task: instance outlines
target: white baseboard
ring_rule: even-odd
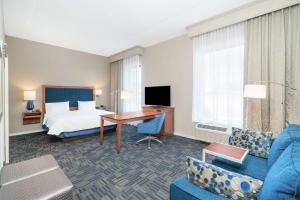
[[[174,135],[187,138],[195,140],[199,140],[199,139],[191,135],[187,134],[180,133],[176,132],[174,132]]]
[[[32,130],[20,132],[10,133],[9,136],[13,136],[24,135],[34,133],[46,131],[45,129],[39,129],[35,130]]]

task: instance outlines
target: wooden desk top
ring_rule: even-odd
[[[125,113],[113,114],[101,115],[102,118],[111,120],[116,121],[124,121],[137,119],[136,120],[147,118],[156,117],[154,116],[159,115],[163,112],[155,111],[142,111],[138,112],[129,112]]]
[[[212,152],[221,156],[222,157],[226,158],[227,157],[242,161],[247,154],[249,150],[241,148],[230,145],[223,144],[219,143],[213,143],[204,148],[207,151]]]
[[[100,116],[101,120],[100,121],[100,127],[104,127],[104,122],[105,120],[117,123],[117,129],[116,134],[117,132],[117,138],[116,147],[117,153],[120,153],[121,145],[121,138],[122,130],[121,132],[122,124],[125,123],[149,119],[154,118],[158,115],[162,114],[164,112],[169,112],[165,110],[163,111],[162,111],[154,109],[143,109],[143,111],[137,112],[131,112],[115,114],[101,115]],[[100,128],[100,143],[103,144],[104,138],[104,128]]]

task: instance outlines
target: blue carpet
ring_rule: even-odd
[[[102,199],[106,200],[115,199],[137,199],[141,200],[150,199],[169,199],[169,185],[177,177],[185,178],[185,156],[191,156],[201,159],[201,150],[206,144],[196,141],[176,136],[172,136],[163,140],[163,146],[153,142],[151,151],[147,150],[147,143],[143,143],[138,146],[134,145],[136,141],[143,137],[138,135],[134,126],[124,125],[122,131],[122,147],[120,155],[116,154],[115,147],[116,136],[114,131],[105,133],[104,145],[100,145],[98,135],[70,142],[64,143],[57,139],[44,133],[32,134],[29,135],[10,137],[10,159],[12,163],[46,154],[52,154],[56,159],[61,167],[74,185],[74,195],[75,199],[96,200]]]

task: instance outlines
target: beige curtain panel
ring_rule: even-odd
[[[300,104],[296,101],[300,99],[300,9],[300,4],[255,18],[251,19],[246,22],[245,70],[245,81],[249,84],[257,83],[261,81],[266,82],[275,82],[287,85],[283,91],[282,86],[274,84],[267,83],[267,99],[260,100],[256,99],[248,99],[248,111],[246,114],[247,126],[259,130],[270,130],[277,134],[281,131],[284,121],[287,123],[300,123]],[[285,105],[282,104],[282,96],[284,97]],[[296,90],[289,89],[289,87],[295,88]],[[282,105],[285,113],[282,112]]]

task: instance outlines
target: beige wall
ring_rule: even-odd
[[[118,53],[113,55],[109,57],[109,62],[111,63],[125,58],[128,57],[136,55],[143,55],[144,51],[144,48],[139,46],[134,46],[136,47],[133,47]]]
[[[143,68],[143,86],[167,85],[171,85],[171,102],[175,109],[175,134],[178,135],[194,139],[209,142],[213,142],[228,143],[228,134],[212,134],[204,130],[195,129],[196,124],[192,122],[192,112],[193,68],[192,41],[187,34],[179,37],[145,48],[143,59],[144,63]]]
[[[41,86],[44,84],[70,86],[93,86],[103,90],[103,95],[98,98],[98,104],[108,105],[109,99],[109,71],[108,58],[96,55],[84,53],[63,48],[48,45],[12,37],[6,37],[6,41],[8,45],[9,69],[10,119],[10,133],[14,133],[27,131],[41,129],[41,124],[22,126],[22,111],[24,111],[26,107],[26,103],[23,99],[23,90],[37,90],[37,99],[35,102],[35,108],[41,109]]]
[[[171,102],[175,109],[175,132],[178,133],[191,136],[193,134],[192,111],[192,43],[191,39],[184,35],[150,47],[145,48],[143,59],[144,64],[143,69],[143,86],[167,85],[171,85]]]

